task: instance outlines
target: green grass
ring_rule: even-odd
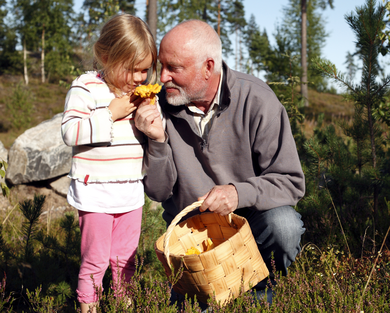
[[[11,76],[0,76],[0,116],[2,117],[0,121],[0,140],[8,150],[17,137],[21,135],[27,129],[35,126],[45,120],[51,119],[55,114],[63,112],[67,89],[56,84],[42,84],[36,79],[30,79],[29,86],[25,86],[24,87],[22,77]],[[23,123],[22,127],[15,127],[11,112],[7,108],[7,104],[12,104],[12,97],[19,82],[23,85],[29,100],[32,104],[31,122],[27,123]],[[18,108],[19,114],[23,114],[23,108]]]

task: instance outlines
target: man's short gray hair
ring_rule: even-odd
[[[216,32],[211,26],[204,22],[199,20],[189,20],[184,22],[183,22],[176,26],[184,27],[188,32],[189,36],[188,47],[194,52],[194,56],[198,62],[202,62],[211,57],[214,61],[214,72],[220,73],[222,66],[222,44],[220,38]]]

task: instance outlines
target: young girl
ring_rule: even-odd
[[[118,276],[128,282],[134,273],[135,269],[134,260],[140,234],[142,211],[144,200],[142,161],[143,161],[143,135],[134,126],[133,113],[141,102],[147,101],[131,94],[136,86],[147,82],[149,72],[154,80],[156,75],[157,51],[153,37],[147,25],[139,18],[126,14],[120,14],[110,19],[103,27],[99,38],[93,47],[94,57],[94,69],[97,64],[101,70],[86,73],[74,80],[66,98],[62,126],[62,134],[64,142],[73,148],[72,168],[68,176],[72,179],[67,198],[68,203],[79,210],[79,221],[81,232],[81,264],[78,279],[77,295],[83,313],[92,308],[91,312],[95,312],[94,307],[98,299],[95,289],[101,287],[104,274],[110,263],[114,284],[113,288],[119,293]]]

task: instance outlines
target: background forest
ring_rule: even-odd
[[[389,51],[390,1],[367,0],[363,6],[355,8],[353,4],[344,19],[355,35],[356,50],[346,55],[347,73],[342,73],[321,53],[326,37],[326,23],[321,16],[322,9],[338,5],[334,0],[289,0],[284,10],[284,17],[274,34],[275,44],[271,45],[266,29],[260,30],[253,15],[247,21],[242,0],[148,0],[144,18],[149,25],[158,43],[167,30],[182,20],[197,18],[209,22],[222,37],[224,58],[234,57],[236,69],[257,76],[261,73],[288,111],[306,179],[306,195],[295,208],[301,213],[306,229],[302,241],[302,252],[291,268],[288,277],[278,277],[278,285],[272,287],[277,295],[271,307],[264,300],[257,302],[246,293],[222,309],[211,301],[213,312],[390,312],[390,237],[390,78],[381,62]],[[136,14],[135,1],[115,0],[98,1],[84,0],[81,12],[75,12],[73,0],[0,0],[0,140],[8,148],[23,131],[62,111],[67,88],[75,77],[91,67],[91,45],[104,21],[114,14],[122,12]],[[49,227],[40,220],[43,198],[36,194],[35,200],[14,201],[15,211],[1,211],[0,240],[0,312],[77,312],[75,297],[79,259],[79,233],[77,219],[73,214],[67,214]],[[125,303],[106,291],[102,295],[101,312],[177,312],[168,305],[169,285],[162,268],[154,253],[153,243],[165,230],[160,207],[153,209],[147,198],[138,255],[140,269],[127,291],[135,301],[130,308],[124,309]],[[196,303],[188,301],[185,312],[200,312]],[[329,82],[337,83],[343,92],[338,94]],[[4,177],[7,163],[1,162],[0,175]],[[2,185],[4,196],[12,198],[7,186]],[[353,80],[357,74],[361,76],[360,82]],[[112,278],[107,274],[106,288]]]

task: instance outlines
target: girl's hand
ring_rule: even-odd
[[[136,110],[139,105],[143,100],[140,97],[132,95],[126,95],[120,98],[116,98],[111,101],[110,104],[108,108],[111,112],[113,121],[123,118],[127,116]]]
[[[149,105],[150,99],[145,99],[139,107],[135,115],[134,122],[135,120],[135,126],[142,132],[151,139],[160,142],[165,142],[165,132],[160,114],[156,105]]]

